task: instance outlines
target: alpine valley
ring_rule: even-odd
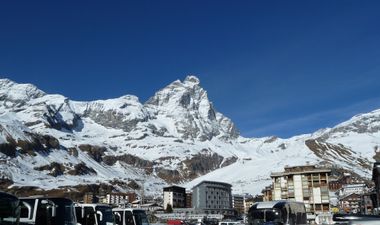
[[[377,153],[380,148],[380,110],[355,116],[349,120],[334,127],[319,130],[314,133],[301,135],[285,139],[275,137],[247,138],[241,136],[231,120],[215,110],[198,78],[194,76],[189,76],[183,81],[177,80],[160,90],[145,103],[141,103],[136,96],[128,95],[113,99],[82,102],[69,99],[61,95],[46,93],[31,84],[19,84],[7,79],[0,79],[0,189],[13,192],[32,191],[36,193],[61,190],[66,192],[105,191],[120,191],[141,190],[154,195],[160,195],[163,186],[170,184],[178,184],[190,188],[202,180],[213,180],[231,183],[235,193],[248,192],[254,194],[260,193],[265,186],[271,183],[270,173],[282,171],[285,166],[303,165],[307,163],[327,166],[336,170],[349,171],[363,178],[371,178],[372,163],[380,157]]]

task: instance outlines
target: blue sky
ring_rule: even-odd
[[[7,1],[0,4],[0,75],[21,83],[32,83],[48,93],[59,93],[75,100],[91,100],[112,98],[127,94],[137,95],[143,103],[158,90],[176,79],[183,80],[188,73],[197,75],[217,110],[231,118],[245,137],[273,135],[283,137],[312,132],[320,128],[333,126],[356,114],[380,108],[380,1],[352,1],[348,0],[324,1],[204,1],[191,0],[136,1]]]

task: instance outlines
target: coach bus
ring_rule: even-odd
[[[112,210],[115,217],[116,225],[149,225],[148,219],[146,214],[144,210],[140,209],[128,208],[114,208]]]
[[[293,201],[289,201],[279,200],[281,201],[260,202],[256,203],[249,209],[248,216],[248,221],[249,225],[262,225],[266,224],[285,225],[303,225],[307,224],[307,216],[305,207],[303,203]]]
[[[20,219],[20,223],[24,224],[45,225],[75,225],[77,224],[75,211],[74,207],[74,203],[70,199],[64,198],[60,198],[37,196],[20,198],[21,206]]]
[[[85,225],[115,225],[114,216],[112,210],[112,208],[108,205],[104,204],[100,204],[96,203],[98,204],[76,204],[75,207],[78,224]]]
[[[10,194],[4,192],[0,192],[0,225],[17,225],[19,221],[20,211],[19,199],[16,197]]]

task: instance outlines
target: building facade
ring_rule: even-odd
[[[273,185],[268,185],[270,186],[266,186],[262,191],[263,197],[263,201],[272,201],[273,199],[272,195]]]
[[[243,195],[238,195],[236,194],[232,196],[232,206],[235,211],[236,209],[236,211],[239,215],[244,214],[245,210],[245,199]]]
[[[108,194],[105,196],[101,196],[99,202],[106,204],[119,205],[125,205],[134,201],[137,199],[137,194],[132,192],[128,192],[130,193],[116,193]]]
[[[105,199],[105,203],[108,204],[118,205],[121,204],[127,204],[129,201],[128,196],[121,194],[107,194]]]
[[[184,207],[188,208],[192,208],[192,192],[190,191],[186,191],[186,206]]]
[[[340,206],[340,209],[346,213],[359,213],[361,205],[360,205],[362,200],[360,195],[355,193],[351,193],[353,194],[350,194],[341,198],[340,198],[339,202]]]
[[[192,202],[193,208],[198,209],[204,209],[212,213],[220,213],[225,214],[229,211],[232,211],[232,198],[231,189],[232,185],[227,183],[211,181],[203,181],[197,185],[193,187]]]
[[[342,185],[342,187],[339,191],[339,196],[346,196],[352,194],[356,194],[363,195],[363,194],[368,192],[368,188],[366,184],[362,183],[363,184],[350,184]]]
[[[87,203],[85,204],[90,203],[90,204],[93,203],[97,203],[99,201],[95,194],[93,193],[86,193],[83,198],[83,203]]]
[[[329,175],[331,174],[331,170],[327,169],[317,168],[312,165],[308,165],[304,166],[285,167],[285,172],[273,173],[271,175],[273,185],[272,196],[273,200],[294,200],[300,202],[304,202],[307,212],[312,214],[316,214],[324,212],[329,212],[330,208],[329,203]]]
[[[172,208],[185,208],[186,206],[186,189],[182,187],[176,186],[171,186],[167,187],[164,187],[163,190],[163,206],[165,210],[167,209],[168,205],[171,205]]]
[[[247,214],[249,210],[255,203],[254,197],[252,196],[245,196],[244,201],[244,213]]]

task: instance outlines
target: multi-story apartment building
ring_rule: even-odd
[[[86,193],[83,198],[83,202],[86,203],[97,203],[98,201],[98,199],[94,193]]]
[[[164,187],[163,190],[163,205],[165,210],[167,209],[168,205],[171,205],[172,208],[185,208],[186,206],[186,189],[182,187],[176,186],[171,186],[167,187]]]
[[[268,185],[270,186],[266,186],[262,191],[263,197],[263,201],[272,201],[273,197],[272,199],[272,195],[273,185]]]
[[[232,196],[232,205],[233,209],[234,209],[240,214],[244,214],[245,204],[244,205],[245,201],[243,200],[245,200],[243,195],[238,195],[236,194]]]
[[[353,193],[343,197],[339,200],[340,208],[341,209],[346,213],[356,213],[360,212],[359,206],[360,208],[361,197],[359,194]]]
[[[185,207],[188,208],[192,208],[192,192],[190,191],[186,191],[186,203]]]
[[[272,173],[271,176],[273,184],[272,196],[273,200],[294,200],[300,202],[304,202],[308,213],[317,214],[323,212],[328,212],[330,208],[329,205],[329,176],[332,171],[328,169],[318,168],[312,165],[304,165],[306,166],[285,167],[285,172],[280,172]]]
[[[132,192],[128,192],[130,193],[116,193],[108,194],[104,196],[101,196],[99,200],[100,203],[118,205],[123,204],[127,204],[132,202],[136,200],[137,198],[137,197],[136,193]]]
[[[105,200],[105,202],[103,203],[116,205],[121,204],[127,204],[129,201],[128,196],[127,196],[123,194],[107,194]]]
[[[229,214],[233,211],[232,208],[232,198],[231,189],[232,185],[227,183],[211,181],[203,181],[197,185],[193,187],[192,204],[195,209],[204,209],[206,213],[217,214],[217,213],[222,214]]]
[[[247,214],[250,208],[254,205],[255,201],[254,197],[250,195],[246,195],[245,197],[244,195],[244,213]]]
[[[343,175],[341,177],[337,178],[330,178],[329,181],[329,190],[332,191],[337,191],[343,187],[343,185],[345,185],[353,183],[352,177],[350,173],[343,173]]]

